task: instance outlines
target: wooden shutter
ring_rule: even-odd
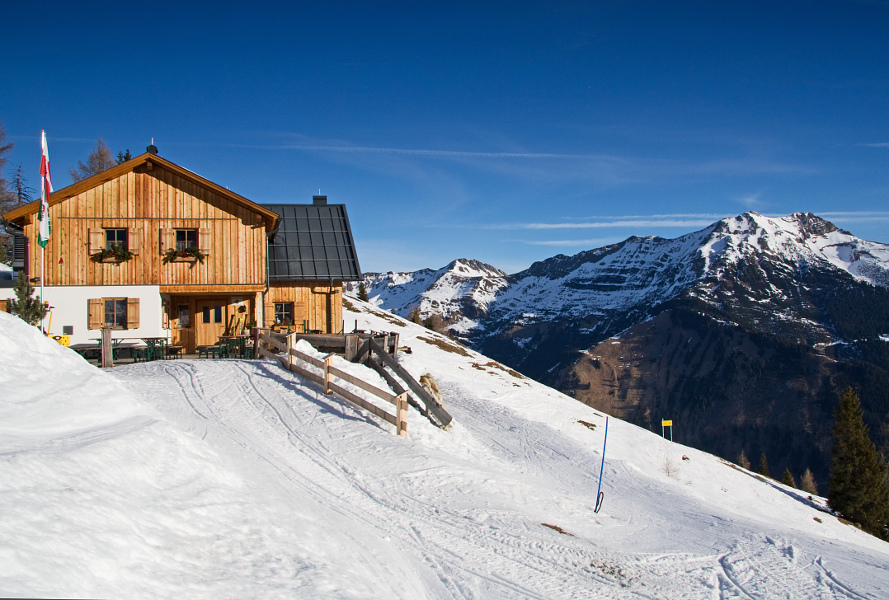
[[[135,254],[138,254],[141,246],[141,230],[136,228],[129,228],[127,232],[127,249]]]
[[[88,233],[89,248],[87,252],[91,255],[104,249],[106,244],[105,230],[101,229],[89,228]]]
[[[171,248],[175,248],[175,230],[171,229],[161,228],[159,231],[159,254],[163,255],[168,250]]]
[[[140,327],[139,298],[127,298],[127,329],[136,329]]]
[[[275,303],[265,304],[264,319],[265,327],[270,327],[274,324],[275,314]]]
[[[100,298],[98,299],[88,299],[88,329],[93,330],[102,328],[104,324],[104,300]]]
[[[212,229],[207,227],[203,227],[198,230],[198,244],[200,252],[206,255],[210,254],[210,248],[212,240]]]

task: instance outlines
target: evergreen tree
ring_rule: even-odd
[[[48,310],[46,306],[41,303],[39,299],[33,297],[34,289],[24,272],[20,270],[14,289],[16,299],[9,299],[7,306],[8,312],[19,317],[30,325],[35,325],[44,318]]]
[[[887,465],[880,457],[863,421],[863,414],[858,397],[850,386],[841,394],[839,403],[835,412],[834,441],[831,451],[832,461],[829,483],[828,504],[845,518],[858,524],[866,531],[885,539],[889,538],[889,489],[886,484]]]
[[[770,477],[770,472],[768,463],[767,458],[765,453],[761,453],[760,461],[758,469],[758,473],[766,477]]]
[[[749,470],[751,465],[751,464],[745,453],[743,449],[742,449],[738,458],[737,464],[743,468]]]
[[[790,472],[789,468],[786,468],[782,477],[782,484],[795,488],[797,487],[796,482],[791,472]]]
[[[367,303],[369,300],[366,287],[364,282],[360,282],[358,292],[358,299]]]
[[[127,149],[125,153],[123,152],[119,152],[118,155],[117,160],[117,164],[121,164],[131,159],[132,158],[129,149]]]
[[[72,167],[69,171],[72,179],[75,183],[109,169],[117,164],[103,139],[99,137],[96,148],[89,156],[86,164],[79,160],[77,168]]]
[[[818,491],[816,481],[815,483],[813,474],[809,468],[807,468],[802,477],[800,483],[800,489],[809,494],[814,495],[818,495]]]

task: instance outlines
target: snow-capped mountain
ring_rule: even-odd
[[[367,274],[364,281],[372,303],[403,316],[416,306],[424,317],[435,312],[460,324],[452,330],[477,347],[500,335],[515,338],[517,355],[529,353],[535,345],[533,324],[569,322],[589,340],[588,347],[655,313],[658,306],[685,293],[717,306],[730,306],[766,316],[784,315],[786,321],[807,313],[806,291],[827,275],[882,287],[889,286],[889,246],[863,240],[810,213],[798,213],[776,220],[751,211],[675,239],[631,237],[623,242],[571,256],[559,255],[532,265],[529,269],[509,276],[485,263],[460,259],[441,269],[405,273]],[[802,320],[810,323],[809,334],[828,344],[835,335],[829,325],[805,316]]]
[[[742,449],[751,457],[767,452],[775,468],[811,469],[826,482],[833,406],[838,388],[851,384],[859,390],[867,419],[878,444],[889,446],[889,439],[882,427],[889,405],[889,271],[889,245],[863,240],[808,212],[772,219],[751,211],[674,239],[632,237],[623,242],[571,256],[561,255],[533,264],[529,269],[497,280],[475,326],[454,331],[467,344],[519,371],[591,405],[654,428],[658,418],[685,418],[684,441],[734,460]],[[380,296],[380,307],[395,309]]]
[[[452,329],[463,333],[477,327],[479,320],[486,315],[488,306],[498,292],[506,286],[506,274],[498,269],[476,260],[459,259],[438,270],[425,269],[419,271],[403,273],[394,272],[365,274],[363,279],[370,302],[406,317],[415,307],[423,317],[438,314],[447,319]],[[358,288],[356,284],[347,284],[347,291],[356,296]]]

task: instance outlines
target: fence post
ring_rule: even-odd
[[[408,394],[405,392],[398,395],[396,399],[396,422],[397,434],[402,437],[407,437],[407,422],[408,404],[407,400]]]
[[[331,395],[332,391],[330,388],[331,379],[330,368],[333,358],[334,354],[332,353],[324,357],[324,368],[323,366],[325,385],[325,394]]]
[[[113,353],[112,346],[111,329],[105,326],[102,330],[101,345],[102,343],[101,356],[101,368],[108,368],[113,367]]]
[[[290,333],[286,337],[287,344],[286,345],[287,358],[288,368],[289,371],[293,372],[294,356],[292,353],[293,347],[293,337]]]

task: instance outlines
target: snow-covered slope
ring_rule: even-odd
[[[455,423],[449,431],[438,430],[411,409],[407,440],[394,435],[391,426],[285,371],[272,361],[161,361],[100,372],[15,319],[0,313],[0,557],[0,596],[128,597],[433,598],[882,598],[889,587],[889,546],[819,510],[822,502],[615,419],[609,420],[601,512],[594,512],[606,422],[602,414],[433,333],[363,303],[351,302],[347,317],[366,329],[398,331],[412,353],[401,353],[400,362],[415,375],[430,372],[437,379]],[[372,377],[364,367],[337,361],[337,366]]]

